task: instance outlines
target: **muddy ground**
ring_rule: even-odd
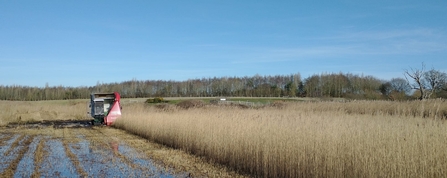
[[[239,177],[241,176],[218,165],[212,165],[200,158],[195,157],[178,150],[174,150],[148,141],[142,138],[112,127],[100,126],[91,126],[88,122],[70,123],[44,123],[21,125],[11,125],[0,128],[0,177]]]

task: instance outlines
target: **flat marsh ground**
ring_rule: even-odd
[[[172,169],[180,176],[189,175],[199,177],[236,177],[241,175],[234,172],[255,177],[442,177],[447,175],[447,102],[443,100],[409,101],[322,101],[308,100],[280,102],[276,101],[254,107],[249,107],[238,104],[205,104],[195,101],[180,101],[176,104],[161,104],[153,105],[145,104],[143,99],[123,100],[123,116],[115,122],[114,128],[102,127],[71,129],[67,128],[57,129],[51,128],[39,129],[12,129],[2,128],[0,136],[1,154],[6,157],[10,155],[26,155],[29,150],[35,150],[34,159],[37,170],[26,174],[51,175],[42,168],[51,167],[45,157],[48,145],[55,145],[65,149],[67,164],[73,164],[71,171],[76,175],[89,175],[96,170],[88,169],[88,164],[99,167],[113,160],[120,160],[119,165],[125,165],[117,175],[123,174],[148,175],[153,173],[139,174],[138,170],[149,169],[139,164],[133,153],[142,154],[145,159],[150,158]],[[71,101],[22,102],[0,101],[1,114],[0,121],[5,125],[12,122],[25,123],[29,121],[72,118],[81,120],[86,118],[86,100]],[[103,156],[100,163],[90,163],[88,154],[86,147],[101,150],[93,153],[116,156],[109,157]],[[14,175],[8,171],[21,168],[12,164],[5,168],[0,168],[2,175]],[[11,157],[12,162],[16,162],[21,165],[20,160],[30,160],[23,156],[23,158]],[[159,151],[149,151],[161,146],[166,154],[154,154]],[[152,147],[145,144],[159,143]],[[118,152],[114,151],[118,144]]]
[[[22,127],[14,128],[3,128],[0,132],[0,154],[2,158],[0,161],[0,177],[121,177],[180,177],[195,176],[200,177],[205,176],[210,177],[214,176],[223,177],[235,177],[239,176],[235,174],[229,174],[223,168],[219,169],[212,166],[199,159],[178,150],[174,150],[158,144],[148,142],[147,140],[140,137],[129,134],[124,131],[108,127],[100,127],[96,126],[87,128],[54,128],[50,127],[34,128],[26,128]]]
[[[170,148],[156,143],[150,142],[146,139],[112,127],[100,126],[83,126],[79,128],[58,127],[57,125],[39,124],[40,121],[47,120],[54,121],[62,119],[71,120],[82,120],[87,119],[86,112],[87,100],[78,100],[74,101],[48,101],[30,102],[0,101],[0,118],[4,124],[0,129],[0,173],[0,177],[189,177],[244,177],[219,165],[209,164],[202,158],[188,154],[183,151]],[[54,113],[48,116],[44,113]]]

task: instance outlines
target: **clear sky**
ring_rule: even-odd
[[[94,86],[98,82],[102,83],[119,82],[135,79],[140,80],[173,80],[180,81],[205,77],[269,75],[284,75],[300,73],[303,79],[315,74],[339,72],[369,75],[386,80],[396,77],[403,77],[403,71],[411,67],[419,68],[423,62],[428,67],[447,72],[447,0],[419,0],[374,0],[312,1],[234,0],[173,1],[157,0],[125,1],[76,1],[62,0],[27,1],[0,0],[0,85],[45,86],[46,82],[51,86]]]

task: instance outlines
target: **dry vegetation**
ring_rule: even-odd
[[[18,123],[37,122],[45,120],[77,120],[90,119],[87,115],[87,100],[68,100],[46,101],[4,101],[0,100],[0,126],[4,126],[10,123]]]
[[[0,165],[0,177],[188,177],[244,177],[222,166],[216,166],[183,151],[170,148],[162,145],[149,142],[143,138],[130,134],[125,131],[109,127],[71,128],[62,128],[44,127],[36,129],[20,126],[15,128],[4,127],[0,131]]]
[[[221,106],[217,105],[207,105],[202,102],[189,100],[176,105],[166,104],[151,106],[138,102],[123,103],[123,117],[117,121],[116,126],[151,140],[198,155],[210,162],[225,165],[242,173],[247,173],[257,177],[441,177],[446,174],[447,160],[447,125],[445,120],[447,116],[447,102],[442,100],[410,101],[406,102],[388,101],[355,101],[347,102],[325,101],[312,101],[291,103],[287,102],[274,102],[270,106],[254,109],[232,105]],[[65,100],[63,101],[0,101],[0,126],[13,122],[23,123],[46,120],[71,119],[89,119],[86,114],[87,100]],[[197,164],[180,165],[175,153],[168,156],[156,156],[151,152],[147,154],[156,160],[185,171],[194,170],[195,175],[217,175],[216,171],[210,174],[209,168],[203,168]],[[41,161],[42,154],[35,154],[35,161]],[[43,150],[40,142],[36,150]],[[10,170],[14,170],[16,165],[12,164]],[[7,135],[1,140],[11,138]]]
[[[0,177],[42,177],[65,177],[56,174],[60,171],[51,165],[60,165],[64,163],[71,163],[69,167],[75,177],[96,177],[102,173],[95,169],[85,169],[89,164],[97,168],[105,168],[99,171],[109,172],[106,176],[113,175],[114,166],[128,165],[133,170],[120,170],[130,177],[158,177],[162,174],[169,174],[175,177],[245,177],[227,169],[227,167],[214,165],[207,162],[202,158],[187,153],[183,151],[152,143],[143,138],[130,134],[125,131],[104,126],[84,128],[62,128],[50,126],[30,127],[29,123],[39,122],[45,120],[79,120],[90,119],[87,115],[87,100],[61,100],[57,101],[0,101],[0,150],[6,148],[0,154],[0,165],[7,165],[3,171],[0,167]],[[145,157],[138,156],[138,163],[134,159],[137,155],[129,155],[115,150],[110,154],[101,155],[101,160],[88,160],[81,149],[84,142],[89,146],[89,153],[92,149],[107,150],[122,146],[134,149],[139,153],[143,153]],[[48,157],[54,157],[50,148],[53,142],[60,143],[55,146],[63,149],[63,158],[56,164],[48,163]],[[142,104],[143,100],[125,99],[123,105],[125,112],[132,107],[125,103]],[[32,159],[27,165],[37,165],[33,167],[22,167],[18,164],[25,159]],[[142,167],[138,165],[145,159],[155,163],[152,167],[148,165]],[[109,167],[104,164],[112,161],[105,159],[119,159],[123,162],[113,161],[113,166]],[[31,152],[31,157],[27,158],[26,152]],[[1,127],[9,123],[14,123],[7,127]],[[174,110],[176,106],[167,106]],[[163,173],[163,170],[169,170],[169,173]],[[134,176],[139,174],[139,170],[143,176]],[[6,160],[8,156],[14,159]],[[35,142],[33,147],[31,141]],[[137,172],[133,172],[134,168]]]
[[[441,177],[446,174],[447,160],[447,125],[445,121],[447,114],[447,102],[442,100],[404,102],[376,101],[329,102],[275,103],[275,106],[255,109],[242,109],[238,107],[206,106],[185,109],[178,107],[151,107],[136,103],[125,106],[123,117],[117,121],[116,126],[160,143],[202,156],[210,161],[226,165],[238,171],[250,174],[257,177]]]

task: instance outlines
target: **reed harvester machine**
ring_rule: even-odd
[[[108,126],[112,124],[117,118],[121,116],[121,114],[120,95],[117,91],[113,93],[95,93],[91,94],[91,100],[89,106],[90,111],[90,115],[94,118],[93,120],[93,124],[96,125],[103,124]]]

